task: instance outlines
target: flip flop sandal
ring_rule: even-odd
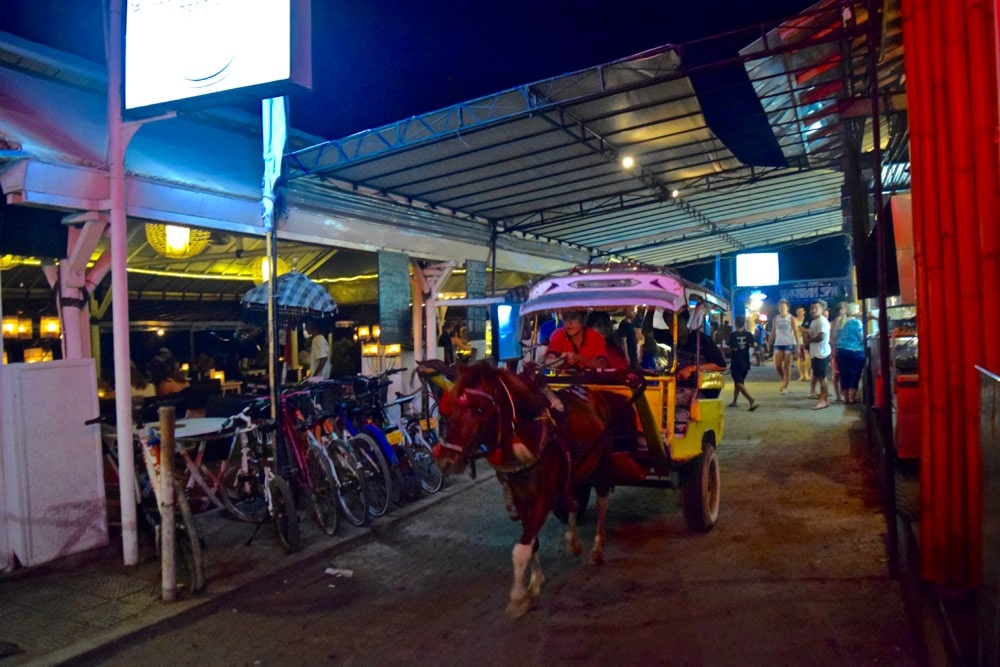
[[[756,410],[758,406],[758,405],[755,401],[753,404],[752,402],[747,410],[751,412]]]

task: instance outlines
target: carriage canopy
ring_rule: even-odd
[[[543,276],[530,285],[526,302],[520,308],[521,317],[539,313],[579,308],[612,309],[638,306],[655,307],[674,312],[696,300],[706,302],[716,309],[727,311],[729,306],[726,300],[702,286],[690,282],[671,270],[623,265],[582,265],[565,272]]]

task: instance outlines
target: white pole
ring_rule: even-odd
[[[116,406],[117,442],[119,469],[119,489],[121,510],[123,559],[125,565],[138,565],[137,516],[136,506],[130,367],[129,326],[127,274],[127,243],[125,201],[125,152],[127,143],[121,114],[122,0],[111,0],[107,35],[108,87],[107,103],[109,182],[110,190],[110,240],[112,263],[112,312]]]

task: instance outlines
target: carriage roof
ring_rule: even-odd
[[[687,281],[671,270],[625,265],[581,265],[567,271],[545,275],[530,284],[526,301],[521,305],[520,312],[522,316],[543,312],[585,308],[608,309],[635,306],[651,306],[676,312],[696,298],[704,301],[721,310],[728,310],[728,302],[704,287]]]

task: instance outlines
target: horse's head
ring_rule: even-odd
[[[462,366],[454,384],[445,392],[440,403],[441,414],[448,420],[447,439],[435,447],[434,456],[440,469],[446,474],[460,473],[476,458],[496,447],[499,441],[501,411],[495,396],[498,385],[496,369],[484,361]]]

